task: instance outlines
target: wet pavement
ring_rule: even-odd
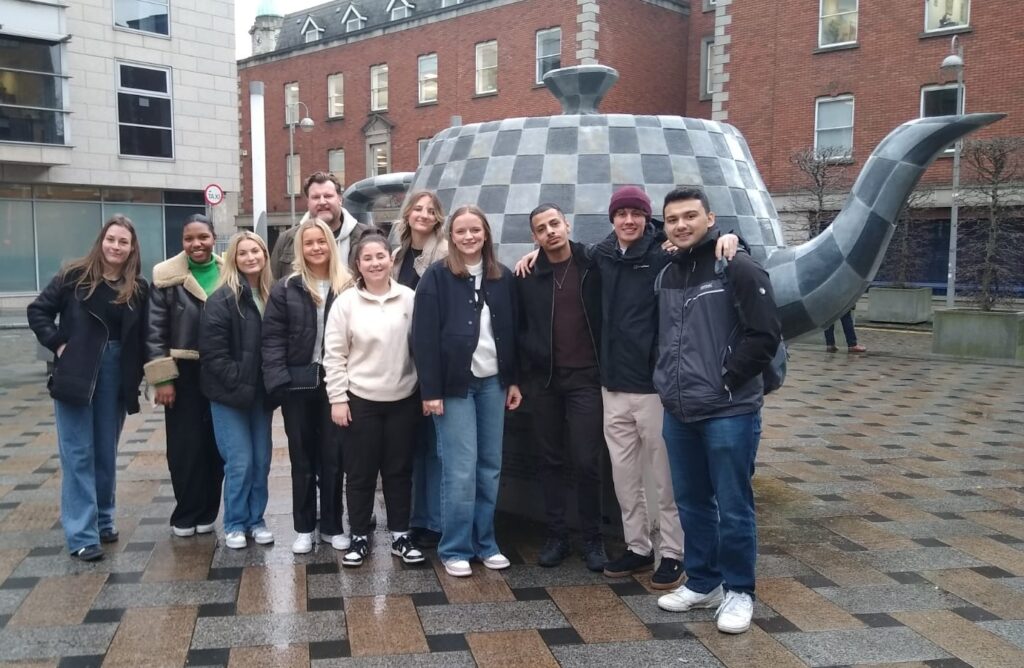
[[[645,574],[616,581],[588,572],[574,556],[553,570],[534,565],[542,535],[536,526],[506,517],[499,524],[499,542],[514,564],[501,574],[478,568],[471,579],[450,579],[434,563],[412,568],[391,557],[385,532],[379,530],[369,562],[355,572],[340,568],[340,554],[323,545],[311,555],[292,555],[288,458],[280,417],[275,420],[269,523],[279,541],[273,546],[228,550],[219,524],[214,535],[174,539],[166,524],[174,501],[166,469],[162,415],[151,407],[128,419],[118,458],[118,543],[106,547],[107,559],[92,566],[68,558],[58,520],[60,480],[52,409],[29,331],[0,330],[0,662],[42,666],[129,665],[333,666],[352,665],[555,665],[820,666],[883,664],[910,666],[1024,666],[1024,367],[942,359],[929,354],[930,334],[859,328],[867,355],[829,354],[815,341],[794,344],[787,386],[767,399],[755,484],[760,532],[758,597],[751,631],[736,637],[716,632],[710,610],[676,614],[660,611]],[[609,538],[610,553],[622,547]]]

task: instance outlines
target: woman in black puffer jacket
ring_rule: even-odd
[[[224,496],[224,526],[226,547],[238,550],[247,546],[246,536],[251,535],[257,544],[271,544],[275,538],[263,519],[269,497],[268,482],[271,459],[271,411],[263,386],[261,364],[262,314],[272,285],[266,244],[258,235],[244,231],[233,236],[225,254],[221,283],[208,300],[201,320],[199,341],[201,390],[209,400],[218,449],[225,463]]]
[[[88,255],[65,266],[27,309],[28,321],[39,342],[54,353],[54,368],[47,385],[54,402],[62,474],[61,487],[61,520],[72,555],[89,562],[104,558],[100,543],[112,543],[118,539],[115,518],[116,449],[126,414],[139,412],[138,390],[142,375],[141,345],[142,335],[142,311],[149,287],[140,274],[141,261],[137,236],[129,219],[117,214],[105,223]]]

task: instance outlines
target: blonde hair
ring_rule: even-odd
[[[435,192],[428,190],[421,190],[413,193],[406,201],[402,209],[400,218],[395,225],[398,230],[398,237],[401,247],[408,249],[411,245],[412,232],[409,220],[412,210],[422,197],[428,197],[434,209],[435,226],[433,231],[439,238],[443,237],[443,227],[445,218],[442,205]]]
[[[351,282],[351,276],[340,260],[337,245],[333,233],[327,224],[313,217],[301,223],[296,232],[294,239],[294,246],[293,275],[298,275],[302,281],[304,287],[318,306],[321,302],[320,294],[316,284],[318,280],[307,265],[303,253],[303,237],[305,232],[312,229],[316,229],[322,232],[328,243],[328,279],[331,291],[339,295]]]
[[[241,314],[241,305],[239,298],[242,288],[242,279],[237,264],[237,253],[240,242],[248,240],[257,244],[264,256],[265,264],[259,275],[258,288],[260,302],[267,303],[272,282],[272,272],[270,268],[270,257],[267,245],[260,236],[249,231],[240,231],[230,238],[228,247],[222,258],[223,264],[217,287],[227,286],[235,296],[238,309]]]

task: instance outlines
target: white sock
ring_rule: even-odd
[[[410,531],[392,531],[393,541],[397,541],[401,537],[410,535]]]

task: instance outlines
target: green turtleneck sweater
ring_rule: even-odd
[[[187,258],[188,266],[191,273],[208,296],[213,292],[218,282],[220,275],[220,270],[215,258],[211,257],[209,261],[201,264],[193,261],[191,258]]]

